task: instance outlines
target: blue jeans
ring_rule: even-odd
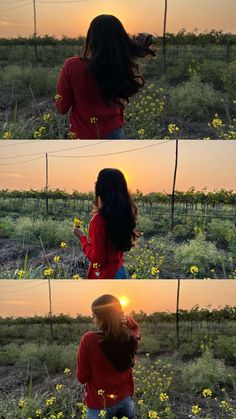
[[[117,270],[113,279],[129,279],[128,273],[125,267],[123,266],[125,265],[121,265],[121,267]]]
[[[106,136],[105,139],[125,139],[125,136],[124,127],[121,127],[117,129],[111,133]]]
[[[120,419],[125,416],[129,419],[134,419],[135,412],[134,403],[130,396],[129,396],[122,400],[118,403],[111,407],[103,409],[108,413],[105,417],[107,419],[112,419],[114,416]],[[99,412],[100,414],[100,409],[94,409],[88,408],[87,413],[87,419],[100,419]]]

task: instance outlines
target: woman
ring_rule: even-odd
[[[90,223],[89,232],[89,239],[80,228],[74,227],[74,233],[80,241],[84,253],[90,262],[88,274],[88,279],[127,279],[128,275],[124,265],[124,252],[130,250],[139,234],[135,231],[137,214],[137,209],[128,191],[126,180],[122,172],[117,169],[111,169],[107,168],[100,171],[95,187],[95,213]]]
[[[83,58],[77,57],[69,58],[64,64],[59,77],[56,98],[56,106],[59,112],[63,114],[70,110],[70,133],[72,138],[87,139],[95,139],[99,138],[110,139],[124,138],[124,105],[128,102],[130,97],[139,91],[144,84],[144,79],[139,73],[139,67],[135,60],[139,57],[144,57],[149,54],[156,55],[150,48],[153,36],[143,33],[134,40],[129,37],[122,24],[116,17],[109,15],[100,15],[95,18],[90,25],[87,36],[84,54]]]
[[[134,359],[138,346],[138,342],[140,338],[138,325],[130,316],[124,316],[118,299],[111,295],[103,295],[95,300],[92,304],[92,312],[95,323],[100,332],[88,332],[84,334],[80,342],[77,359],[77,378],[81,384],[85,384],[85,393],[84,402],[87,407],[87,419],[99,419],[100,410],[105,410],[107,414],[105,419],[111,419],[116,416],[119,419],[125,416],[130,419],[134,418],[134,404],[132,399],[134,391],[134,384],[132,374],[132,368],[134,364]]]

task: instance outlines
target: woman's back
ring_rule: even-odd
[[[78,353],[77,376],[78,380],[83,384],[85,384],[85,402],[88,407],[99,409],[104,409],[104,403],[107,408],[117,403],[128,395],[133,396],[134,390],[134,386],[131,367],[123,371],[117,371],[112,364],[104,355],[100,344],[103,338],[102,334],[93,332],[88,332],[82,336]]]
[[[89,59],[84,59],[77,57],[73,57],[66,60],[60,74],[58,82],[56,107],[60,113],[65,113],[71,109],[70,114],[70,122],[71,124],[70,131],[75,134],[76,138],[84,139],[99,138],[104,138],[111,132],[118,128],[123,126],[124,122],[124,114],[122,106],[114,103],[110,105],[106,104],[103,99],[100,90],[92,73],[88,68]]]

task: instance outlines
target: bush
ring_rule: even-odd
[[[222,220],[216,219],[218,220],[212,220],[207,226],[207,235],[210,241],[214,241],[217,245],[226,248],[228,248],[230,242],[234,239],[236,235],[236,231],[234,225],[231,221],[227,220]]]
[[[224,264],[226,260],[226,257],[223,251],[218,250],[214,243],[207,242],[204,234],[200,233],[193,239],[186,243],[179,245],[174,251],[174,259],[177,265],[182,273],[182,276],[189,275],[191,266],[196,266],[198,270],[197,276],[200,278],[209,277],[211,274],[211,269],[218,269],[218,271],[224,274]]]
[[[46,248],[47,247],[58,245],[62,241],[70,241],[74,239],[72,232],[72,227],[68,221],[56,221],[48,219],[48,220],[39,219],[34,221],[28,217],[23,217],[16,223],[15,232],[16,237],[21,238],[25,236],[26,240],[33,242],[38,241],[40,236]]]
[[[193,76],[190,80],[183,83],[170,91],[169,104],[169,109],[171,114],[175,117],[177,116],[178,118],[190,121],[204,121],[209,120],[210,116],[220,102],[219,96],[209,84],[201,82],[199,76]]]
[[[14,224],[13,220],[7,217],[0,220],[0,238],[8,238],[12,236],[14,232],[15,228],[15,224]]]
[[[187,387],[194,391],[199,392],[206,387],[212,390],[218,390],[220,386],[223,386],[231,384],[231,380],[229,370],[225,365],[223,361],[213,358],[213,353],[207,349],[200,358],[191,362],[183,367],[182,372],[182,378],[186,386]]]
[[[204,60],[200,65],[199,72],[202,82],[207,83],[213,84],[216,89],[220,89],[220,91],[223,87],[223,77],[224,73],[227,68],[227,64],[225,62],[218,60],[220,61],[214,60],[215,61],[209,60]]]
[[[226,71],[224,72],[223,77],[224,88],[226,92],[228,92],[231,97],[235,98],[236,86],[236,60],[234,60],[234,61],[230,63]]]

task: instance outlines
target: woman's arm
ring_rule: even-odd
[[[73,95],[72,87],[70,83],[70,72],[69,65],[68,61],[66,61],[63,66],[60,73],[57,85],[57,94],[55,98],[56,100],[56,107],[58,111],[62,114],[64,114],[69,111],[72,105]]]
[[[126,316],[126,327],[131,331],[134,336],[139,338],[140,336],[140,331],[138,323],[130,316]]]
[[[96,215],[92,220],[90,224],[89,234],[90,238],[89,240],[84,234],[79,232],[77,233],[74,228],[74,232],[79,239],[81,243],[83,252],[92,264],[98,264],[100,268],[106,261],[106,250],[107,240],[104,221],[100,215]]]
[[[82,337],[78,350],[77,359],[77,365],[76,376],[78,380],[81,384],[84,384],[88,382],[90,378],[90,364],[88,355],[88,351],[86,335]]]

